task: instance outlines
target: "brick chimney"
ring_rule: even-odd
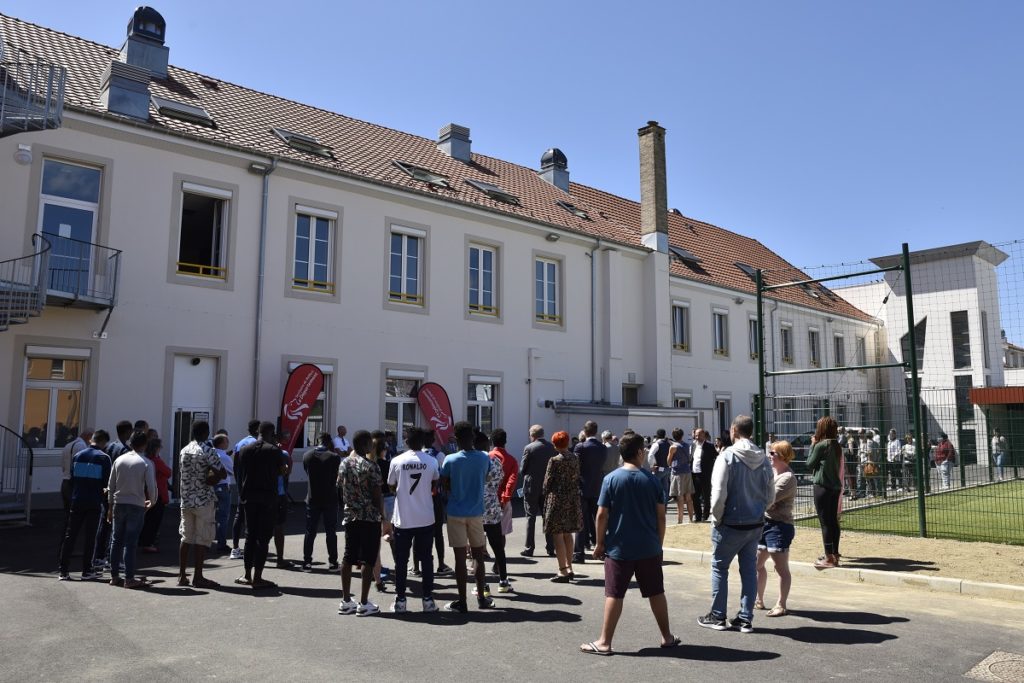
[[[665,130],[655,121],[649,121],[646,126],[638,130],[640,158],[641,211],[641,223],[642,243],[650,249],[666,253],[668,249],[668,215],[665,147]]]

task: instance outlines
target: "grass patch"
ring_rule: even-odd
[[[970,541],[982,541],[1018,545],[1024,545],[1024,480],[1007,482],[933,494],[925,498],[925,514],[928,537]],[[842,530],[847,530],[913,536],[919,535],[917,498],[844,512],[841,523]],[[796,521],[799,526],[818,527],[817,518]]]

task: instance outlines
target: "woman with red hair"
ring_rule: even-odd
[[[556,450],[556,454],[548,463],[542,489],[544,500],[544,532],[552,536],[559,565],[558,574],[550,580],[564,584],[576,578],[572,569],[573,535],[582,528],[582,514],[580,484],[580,469],[578,457],[569,450],[570,438],[567,432],[559,431],[552,436],[551,441]]]

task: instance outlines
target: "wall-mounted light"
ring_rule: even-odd
[[[736,297],[733,302],[737,305],[741,305],[744,303],[744,299],[741,297]]]
[[[827,317],[826,320],[827,323],[831,323],[835,320],[831,317]]]
[[[269,165],[258,162],[251,162],[248,167],[248,171],[253,174],[258,175],[266,175],[270,172],[271,168]]]
[[[30,144],[19,144],[14,154],[14,159],[17,164],[25,166],[31,164],[33,160],[32,149]]]
[[[560,235],[552,232],[553,233],[548,233],[545,238],[547,241],[552,242],[556,242],[560,239]]]

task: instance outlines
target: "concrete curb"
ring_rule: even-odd
[[[791,573],[795,576],[810,576],[828,579],[894,587],[906,587],[1019,602],[1024,602],[1024,586],[1020,586],[988,583],[952,578],[921,576],[914,574],[903,574],[878,570],[846,568],[842,567],[826,570],[817,570],[812,563],[802,562],[790,562]],[[711,558],[710,552],[665,547],[664,551],[688,557],[699,565],[709,565]]]

